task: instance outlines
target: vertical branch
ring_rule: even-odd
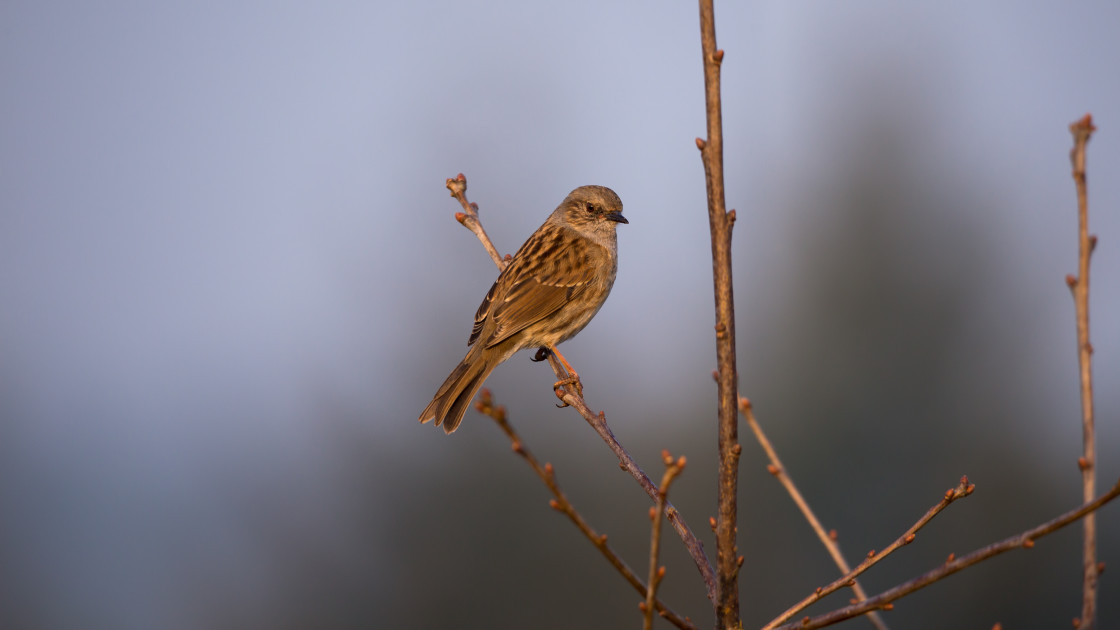
[[[646,598],[640,607],[644,614],[643,619],[643,630],[652,630],[654,606],[657,601],[656,596],[657,589],[666,572],[665,566],[658,567],[658,562],[661,534],[662,514],[665,510],[667,496],[669,488],[676,476],[682,472],[687,460],[682,456],[675,460],[671,456],[667,450],[662,450],[662,457],[666,468],[658,494],[655,507],[650,508],[650,517],[652,522],[649,567]]]
[[[736,535],[738,461],[741,450],[737,437],[737,375],[736,368],[731,256],[731,234],[736,212],[725,212],[725,204],[720,91],[720,70],[724,52],[716,48],[713,0],[700,0],[700,23],[706,98],[707,140],[697,139],[705,172],[712,247],[716,321],[716,338],[718,369],[718,445],[719,455],[717,523],[716,527],[718,595],[716,605],[716,628],[727,629],[740,627],[738,587],[738,555]]]
[[[1094,498],[1096,477],[1096,453],[1092,385],[1091,357],[1093,350],[1089,337],[1089,263],[1091,254],[1096,245],[1097,237],[1089,235],[1086,172],[1086,145],[1095,128],[1089,114],[1069,126],[1074,139],[1074,146],[1071,152],[1072,174],[1077,190],[1079,226],[1079,260],[1077,277],[1067,277],[1075,303],[1083,430],[1083,454],[1079,461],[1083,484],[1083,501],[1088,502]],[[1079,627],[1084,630],[1094,627],[1097,597],[1098,567],[1096,557],[1096,515],[1090,512],[1083,521],[1084,542],[1083,547],[1083,604]]]

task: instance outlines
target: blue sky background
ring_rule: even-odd
[[[691,3],[126,3],[7,2],[0,5],[0,594],[0,626],[18,628],[526,627],[637,626],[636,596],[546,504],[547,496],[487,420],[472,413],[452,438],[414,419],[464,352],[471,316],[496,273],[475,239],[455,223],[444,179],[463,171],[498,249],[512,253],[574,186],[610,185],[625,202],[620,275],[610,301],[566,352],[624,443],[651,472],[663,447],[690,458],[675,501],[698,532],[714,511],[713,313],[703,171],[692,139],[705,133],[697,8]],[[924,571],[942,559],[1029,527],[1078,503],[1080,438],[1072,303],[1062,277],[1076,267],[1076,220],[1067,124],[1090,111],[1101,128],[1089,146],[1091,229],[1101,237],[1093,265],[1092,304],[1102,489],[1120,476],[1120,325],[1120,93],[1116,3],[762,3],[716,3],[717,34],[723,49],[727,205],[738,210],[734,251],[741,385],[802,488],[853,558],[894,539],[965,472],[979,491],[938,519],[921,542],[867,577],[872,592]],[[574,413],[552,407],[551,372],[522,355],[497,370],[489,382],[538,456],[554,463],[573,500],[638,568],[645,564],[646,501]],[[1079,613],[1079,533],[1072,528],[1021,557],[1002,559],[924,591],[893,611],[899,627],[1056,627]],[[757,626],[835,574],[749,443],[743,461],[744,620]],[[671,543],[666,599],[705,626],[710,620],[698,577]],[[1116,506],[1101,511],[1101,559],[1120,565]],[[1115,577],[1102,577],[1102,622],[1120,617]]]

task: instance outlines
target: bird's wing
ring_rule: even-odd
[[[598,246],[581,237],[557,238],[556,232],[546,232],[526,243],[499,277],[479,307],[469,343],[475,343],[481,336],[489,318],[492,322],[489,333],[483,341],[486,347],[493,347],[529,326],[549,316],[580,295],[594,279],[596,267],[592,260],[592,248]]]

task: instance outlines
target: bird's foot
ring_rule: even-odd
[[[561,408],[571,406],[564,401],[564,397],[570,393],[574,393],[579,398],[583,399],[583,387],[578,374],[572,372],[570,376],[555,383],[553,387],[554,392],[561,401],[556,407]]]
[[[540,362],[548,359],[549,355],[551,354],[551,350],[545,347],[540,347],[537,351],[534,356],[530,358],[531,361],[536,362]]]

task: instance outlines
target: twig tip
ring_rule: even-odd
[[[1087,140],[1089,135],[1096,131],[1096,127],[1093,122],[1091,113],[1086,113],[1082,118],[1070,125],[1070,131],[1076,135],[1084,134]]]

